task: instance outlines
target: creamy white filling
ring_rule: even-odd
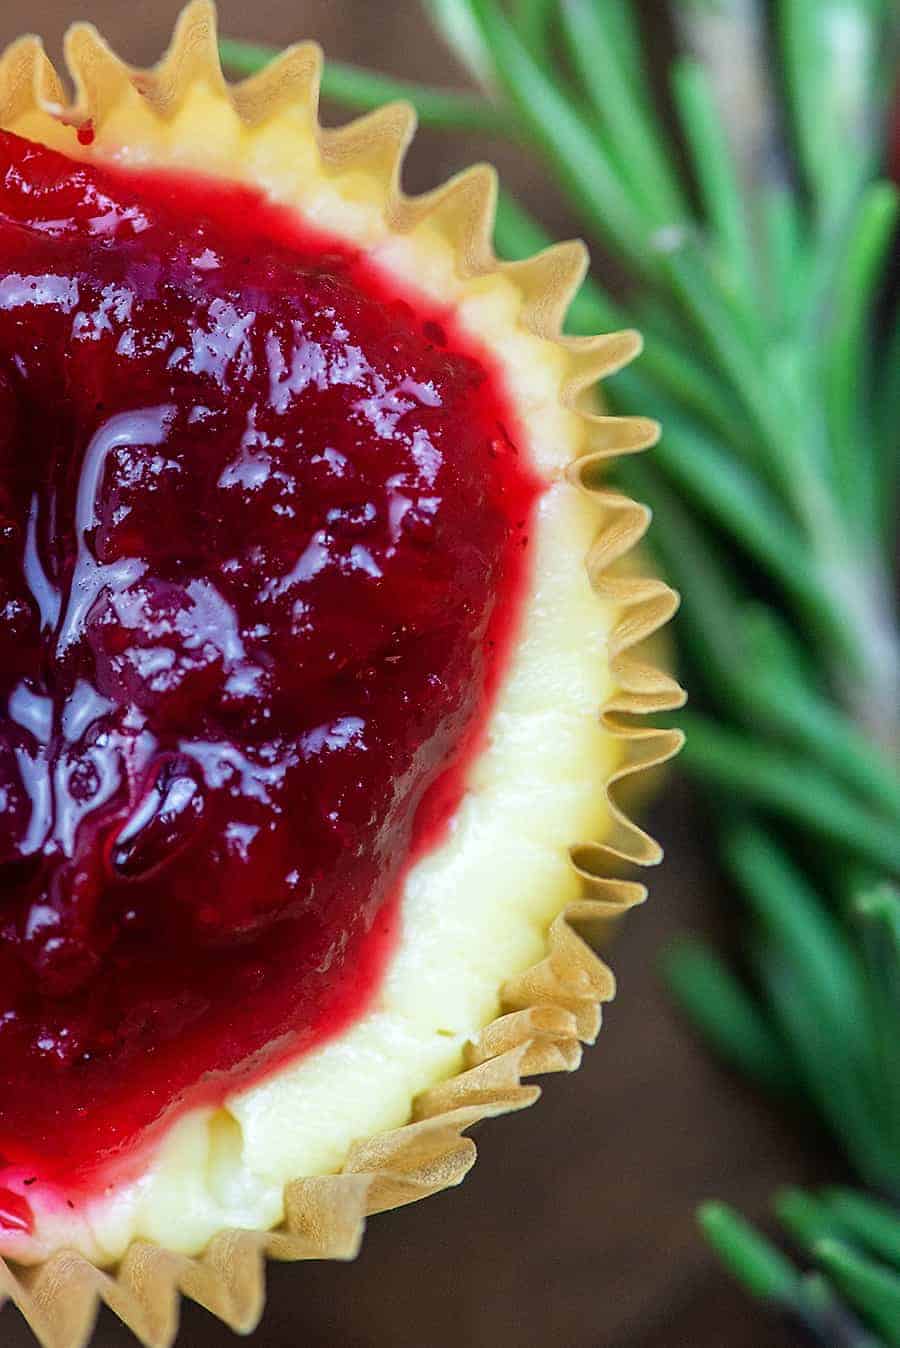
[[[583,448],[583,423],[558,400],[566,358],[557,347],[526,332],[518,322],[520,299],[512,284],[499,277],[460,281],[451,247],[432,224],[403,237],[389,233],[375,182],[364,174],[327,176],[287,113],[251,134],[223,98],[199,86],[175,121],[157,124],[137,103],[127,103],[102,126],[92,153],[163,165],[178,163],[262,181],[276,198],[296,205],[306,218],[367,246],[383,265],[421,292],[453,304],[460,319],[498,358],[536,466],[550,484],[539,502],[533,540],[534,574],[516,650],[489,722],[487,746],[471,770],[466,793],[445,841],[410,872],[402,896],[401,936],[374,1007],[344,1033],[216,1109],[195,1109],[174,1125],[140,1177],[70,1209],[64,1193],[28,1190],[37,1221],[33,1237],[0,1238],[0,1250],[29,1263],[66,1244],[105,1264],[117,1260],[134,1238],[145,1237],[185,1253],[197,1252],[223,1227],[267,1228],[282,1219],[284,1185],[292,1179],[339,1170],[354,1140],[404,1124],[416,1093],[459,1070],[464,1045],[499,1013],[501,984],[543,957],[548,923],[580,890],[568,853],[573,842],[602,836],[608,826],[604,787],[618,751],[600,724],[599,708],[611,691],[606,644],[614,613],[590,588],[584,562],[599,525],[598,505],[568,482],[562,470]],[[11,129],[72,151],[71,134],[31,113]]]

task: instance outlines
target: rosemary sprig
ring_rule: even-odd
[[[900,645],[892,599],[900,470],[900,306],[886,313],[885,265],[897,238],[898,189],[877,176],[884,159],[886,111],[896,70],[897,24],[893,0],[775,0],[769,29],[758,0],[671,0],[685,49],[669,72],[687,170],[658,114],[634,0],[422,0],[425,10],[473,78],[475,91],[436,90],[334,63],[326,67],[325,93],[358,110],[403,96],[431,126],[504,135],[534,149],[590,234],[625,265],[633,283],[627,301],[614,300],[594,274],[569,314],[573,333],[640,325],[647,335],[644,357],[605,386],[613,410],[657,415],[666,431],[654,455],[618,466],[619,484],[655,507],[651,545],[684,596],[678,642],[695,703],[683,765],[711,795],[724,870],[744,898],[744,967],[732,972],[701,940],[684,939],[666,957],[665,971],[673,993],[722,1057],[781,1100],[824,1119],[860,1179],[860,1189],[781,1194],[776,1215],[814,1271],[806,1274],[721,1203],[700,1210],[705,1234],[737,1277],[820,1344],[867,1348],[900,1343]],[[502,255],[520,258],[550,244],[544,229],[515,200],[501,194],[496,241]],[[255,72],[271,53],[228,41],[222,55],[236,73]]]

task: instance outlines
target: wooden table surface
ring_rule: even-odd
[[[613,952],[620,988],[598,1043],[576,1076],[550,1078],[537,1108],[479,1130],[480,1162],[461,1189],[371,1221],[362,1255],[354,1265],[272,1266],[268,1313],[253,1342],[263,1348],[458,1348],[550,1348],[785,1348],[798,1342],[729,1284],[696,1232],[692,1212],[698,1200],[714,1195],[734,1201],[753,1217],[764,1216],[768,1198],[779,1184],[807,1180],[829,1161],[826,1141],[793,1130],[738,1082],[712,1064],[670,1006],[656,975],[659,952],[677,931],[722,928],[722,914],[735,907],[706,855],[709,828],[685,787],[675,780],[652,812],[651,825],[667,847],[667,864],[652,877],[652,903],[630,915]],[[414,77],[453,82],[460,74],[422,20],[416,0],[220,0],[223,32],[276,44],[316,36],[331,55]],[[91,18],[127,58],[144,64],[159,56],[179,7],[178,0],[2,0],[0,46],[24,31],[39,31],[56,56],[64,26],[72,18]],[[423,134],[410,160],[409,184],[420,189],[488,152],[516,189],[539,204],[546,222],[562,236],[573,227],[535,169],[509,148]],[[225,1348],[233,1336],[193,1306],[183,1315],[182,1348]],[[24,1348],[32,1340],[9,1308],[0,1315],[1,1348]],[[131,1338],[104,1312],[95,1348],[125,1348]]]

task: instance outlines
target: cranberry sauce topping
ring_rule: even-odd
[[[178,1109],[213,1100],[350,1023],[368,1004],[389,953],[402,877],[458,804],[516,621],[528,560],[527,529],[540,484],[517,457],[507,405],[487,359],[455,330],[451,317],[410,299],[347,245],[315,234],[244,187],[85,166],[11,135],[0,139],[0,1185],[32,1180],[93,1187]],[[27,1226],[27,1210],[0,1186],[0,1223]]]

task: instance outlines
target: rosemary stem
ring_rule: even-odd
[[[712,242],[728,278],[728,284],[747,321],[759,312],[755,302],[759,279],[757,275],[746,211],[739,182],[733,166],[726,135],[718,118],[707,75],[699,62],[683,57],[674,67],[673,84],[682,123],[692,151],[692,160],[707,217],[712,229]]]
[[[500,7],[491,0],[468,0],[492,53],[497,75],[529,135],[550,159],[563,186],[577,208],[601,237],[606,237],[639,274],[652,273],[654,268],[649,236],[652,229],[593,128],[581,116],[568,91],[563,89],[546,66],[537,62]]]
[[[793,1265],[768,1241],[763,1238],[730,1208],[723,1204],[710,1202],[702,1205],[698,1213],[698,1220],[707,1237],[717,1250],[726,1265],[754,1296],[786,1308],[795,1305],[801,1299],[801,1281]]]
[[[453,90],[441,90],[371,72],[345,63],[329,61],[323,69],[322,94],[349,108],[364,111],[375,109],[390,101],[401,100],[412,103],[422,124],[455,130],[475,130],[512,139],[522,139],[521,123],[507,109],[478,96]],[[276,48],[224,38],[219,41],[224,66],[236,74],[246,76],[254,74],[266,66],[278,53]]]
[[[641,95],[641,86],[633,83],[617,58],[617,48],[607,29],[607,19],[593,0],[564,0],[560,7],[561,26],[574,69],[609,138],[633,194],[642,201],[650,219],[660,227],[676,225],[688,217],[687,207],[659,138],[655,118]]]
[[[878,527],[878,488],[866,361],[873,306],[889,246],[897,225],[900,194],[892,184],[876,181],[864,195],[833,290],[834,315],[824,353],[825,381],[836,490],[855,529],[863,537],[875,537]]]
[[[780,1222],[801,1248],[812,1250],[818,1241],[825,1238],[845,1235],[845,1231],[828,1205],[799,1189],[785,1189],[776,1196],[775,1210]]]
[[[556,0],[516,0],[513,12],[515,24],[526,44],[532,52],[539,56],[543,50],[552,18]]]
[[[752,739],[722,728],[697,714],[681,714],[680,723],[688,735],[683,755],[687,766],[714,787],[727,790],[805,828],[813,834],[848,848],[892,875],[900,875],[900,832],[895,824],[879,818],[846,796],[828,775]]]
[[[900,1275],[860,1255],[841,1241],[826,1238],[818,1242],[815,1249],[816,1256],[836,1285],[885,1338],[886,1343],[896,1348],[900,1345]]]
[[[782,1094],[796,1093],[797,1083],[780,1041],[751,998],[721,959],[704,942],[683,938],[667,950],[663,968],[668,985],[682,1007],[705,1033],[709,1041],[723,1059],[767,1089]]]
[[[885,884],[858,894],[852,906],[852,915],[862,932],[862,944],[868,971],[867,989],[872,1033],[872,1076],[871,1091],[880,1108],[884,1131],[898,1159],[895,1191],[900,1197],[900,1032],[900,892]]]
[[[849,1232],[853,1239],[860,1241],[877,1256],[900,1269],[900,1207],[889,1205],[857,1191],[843,1188],[835,1188],[824,1191],[823,1199],[843,1229]]]

